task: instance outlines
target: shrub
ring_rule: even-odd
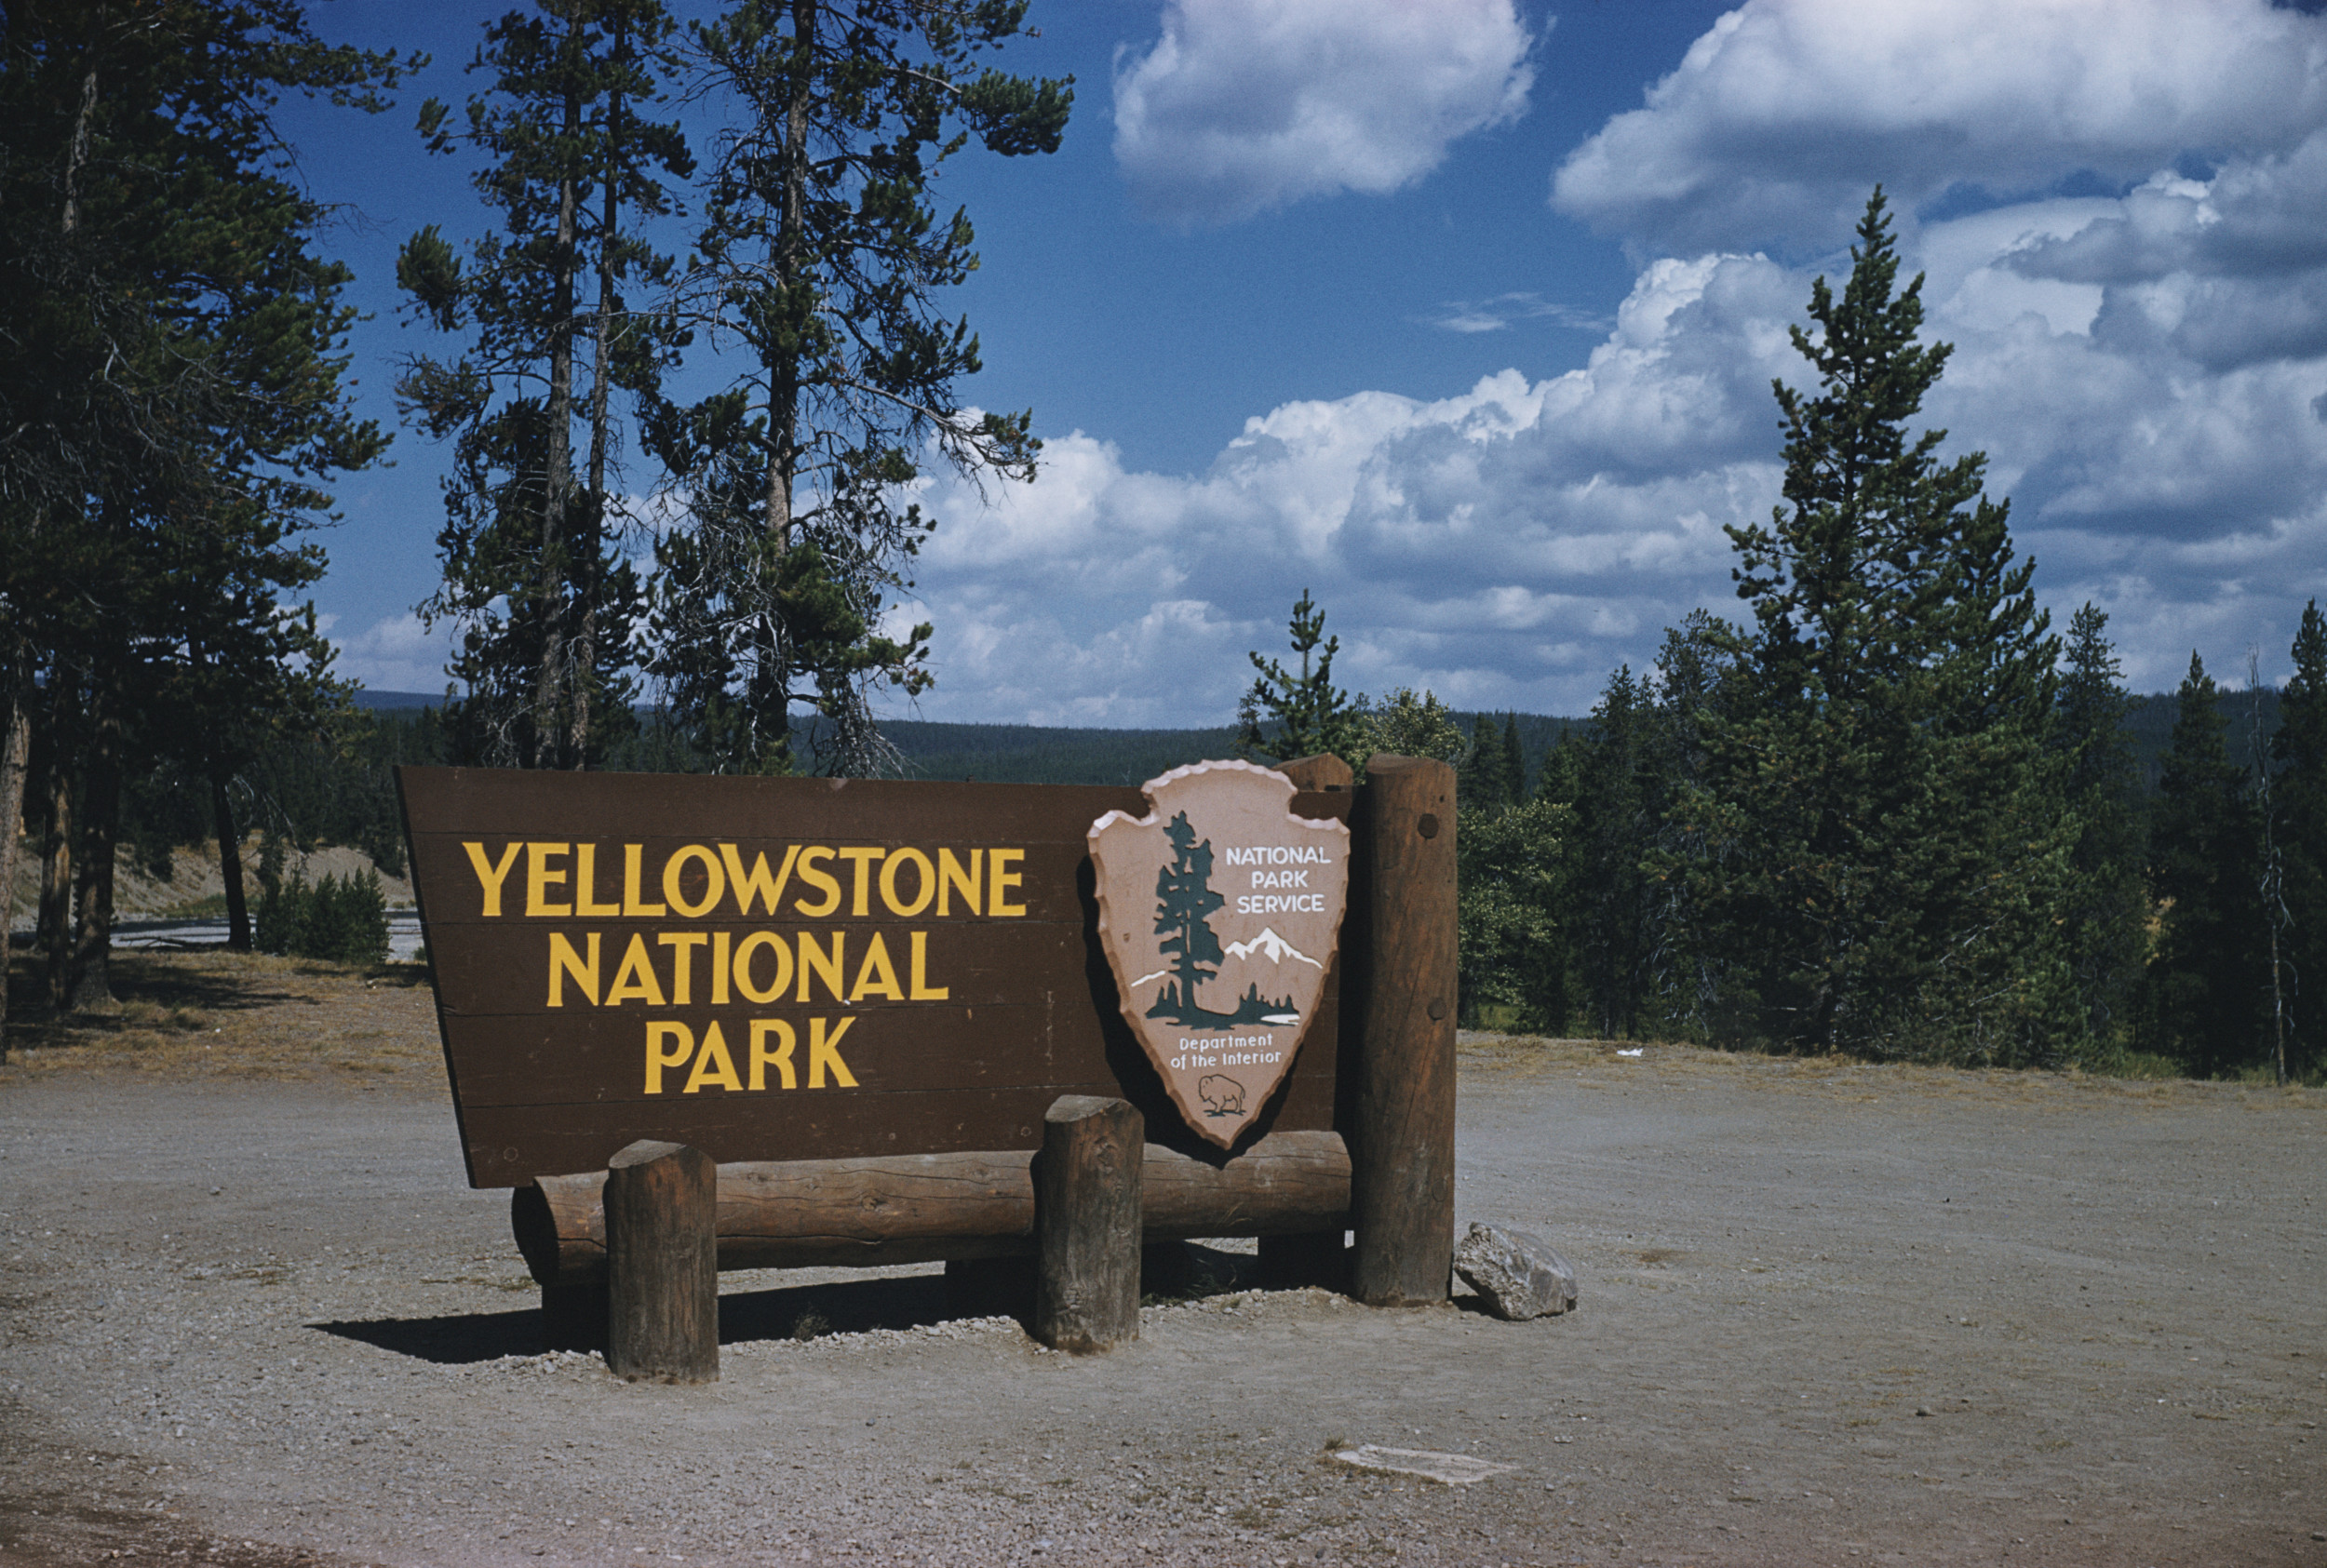
[[[254,944],[262,952],[349,963],[384,961],[389,945],[385,902],[376,874],[368,871],[343,880],[328,875],[311,888],[298,876],[272,887],[262,895],[255,917]]]

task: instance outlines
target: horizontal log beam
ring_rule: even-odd
[[[1033,1254],[1035,1213],[1031,1151],[1000,1151],[826,1160],[733,1163],[717,1166],[717,1246],[720,1269],[881,1265]],[[1352,1164],[1339,1133],[1313,1131],[1272,1133],[1221,1167],[1152,1144],[1143,1146],[1143,1236],[1147,1240],[1338,1231],[1348,1226]],[[513,1191],[511,1226],[534,1280],[548,1288],[590,1283],[606,1278],[603,1172],[546,1177]]]

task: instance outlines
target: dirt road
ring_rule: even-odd
[[[1509,1326],[1461,1308],[1376,1313],[1319,1292],[1231,1293],[1148,1310],[1135,1348],[1086,1360],[1043,1353],[1007,1320],[948,1320],[933,1270],[726,1277],[721,1383],[697,1391],[621,1385],[589,1357],[538,1354],[532,1294],[507,1235],[504,1195],[464,1188],[424,990],[280,963],[238,969],[225,958],[135,961],[145,1011],[93,1045],[51,1047],[0,1075],[0,1562],[498,1563],[2327,1563],[2326,1093],[1768,1062],[1659,1047],[1628,1060],[1594,1044],[1465,1042],[1459,1213],[1540,1230],[1575,1263],[1582,1301],[1572,1317]],[[1467,1453],[1517,1467],[1466,1489],[1352,1470],[1323,1456],[1337,1441]]]

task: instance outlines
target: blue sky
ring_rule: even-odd
[[[1078,77],[1078,106],[1062,152],[1045,159],[959,158],[942,186],[976,221],[985,266],[958,300],[984,341],[987,370],[960,390],[979,406],[1031,409],[1049,449],[1037,482],[985,496],[938,475],[924,500],[943,518],[903,614],[935,622],[937,681],[917,717],[1102,725],[1221,723],[1250,676],[1244,650],[1279,648],[1290,602],[1311,586],[1345,643],[1338,673],[1360,690],[1427,686],[1461,706],[1582,713],[1617,663],[1647,663],[1666,626],[1697,606],[1734,615],[1724,524],[1768,515],[1780,477],[1772,376],[1796,374],[1785,334],[1876,180],[1897,197],[1909,262],[1928,270],[1932,330],[1958,346],[1926,418],[1984,451],[2057,620],[2089,597],[2107,610],[2134,685],[2170,688],[2196,647],[2226,677],[2257,646],[2272,678],[2327,555],[2327,21],[2255,0],[1754,0],[1736,9],[1664,0],[1551,7],[1503,0],[1035,0],[1042,35],[1008,50],[1009,69]],[[353,342],[367,409],[389,424],[393,356],[427,344],[395,316],[394,248],[424,221],[472,232],[482,220],[455,160],[423,159],[410,121],[422,96],[461,97],[486,6],[327,0],[313,10],[330,36],[431,51],[437,61],[392,113],[372,120],[300,104],[284,120],[316,193],[349,208],[330,243],[355,266],[370,321]],[[392,469],[348,479],[318,600],[349,672],[377,689],[440,690],[442,643],[410,614],[434,583],[439,450],[405,432]]]

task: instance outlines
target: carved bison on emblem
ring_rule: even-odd
[[[1199,1095],[1205,1105],[1209,1117],[1244,1115],[1245,1089],[1240,1082],[1229,1077],[1215,1074],[1203,1077],[1197,1084]]]

